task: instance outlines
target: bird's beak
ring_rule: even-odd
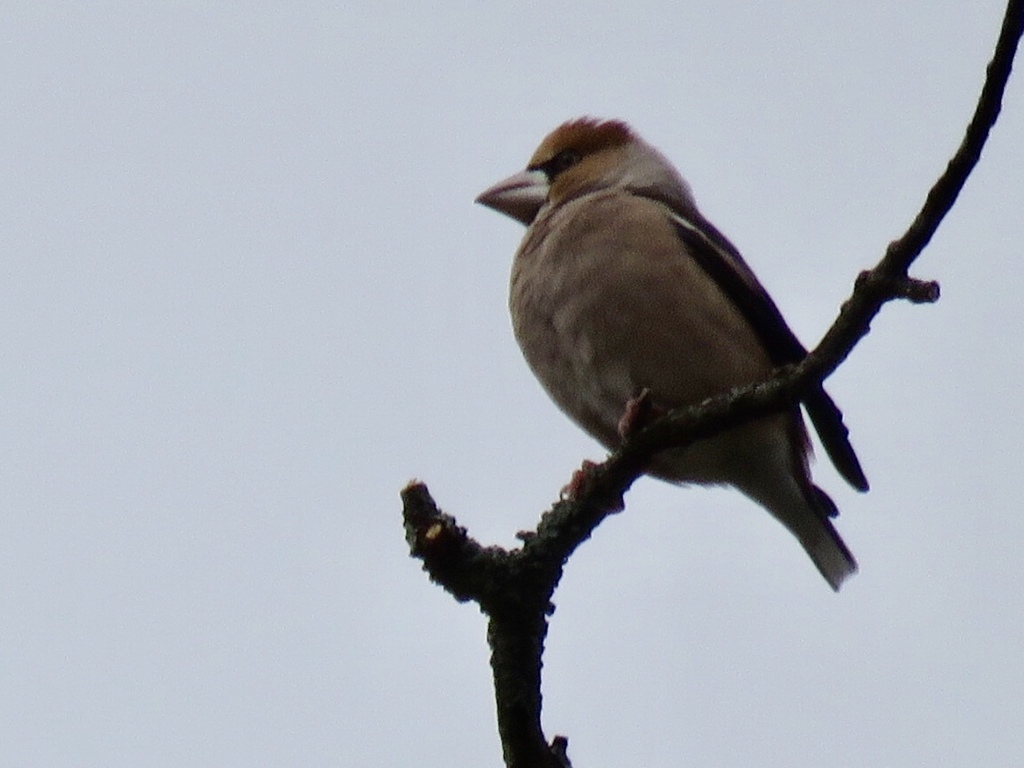
[[[526,170],[504,179],[481,193],[474,201],[493,209],[529,226],[546,200],[549,188],[549,182],[546,174],[539,170]]]

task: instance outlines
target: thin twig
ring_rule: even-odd
[[[879,264],[859,276],[851,294],[817,347],[799,364],[779,370],[770,380],[717,396],[695,406],[675,410],[630,437],[604,464],[591,466],[575,485],[573,499],[560,501],[542,516],[535,531],[519,534],[524,544],[516,550],[480,546],[452,517],[440,511],[423,483],[413,482],[402,493],[406,535],[413,555],[421,559],[430,577],[461,601],[474,600],[489,617],[488,638],[491,647],[499,732],[508,768],[568,768],[567,740],[557,736],[549,745],[541,726],[540,670],[551,600],[567,559],[607,515],[622,509],[622,497],[655,454],[668,448],[681,447],[800,401],[802,395],[831,375],[869,331],[870,323],[886,302],[899,298],[924,304],[939,299],[938,283],[910,278],[907,273],[955,202],[977,162],[996,119],[1024,25],[1024,0],[1009,0],[996,48],[979,100],[960,147],[928,194],[923,206],[903,236],[890,244]]]

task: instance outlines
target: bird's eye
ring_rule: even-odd
[[[554,176],[579,162],[581,158],[580,153],[572,149],[567,149],[560,152],[554,157],[550,163],[551,167],[551,175]]]
[[[546,162],[536,167],[545,172],[549,180],[552,180],[562,172],[579,162],[582,157],[578,151],[571,149],[567,149],[559,152]]]

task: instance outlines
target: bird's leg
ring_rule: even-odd
[[[627,401],[624,411],[618,423],[617,427],[620,438],[624,441],[634,434],[638,432],[664,414],[666,410],[654,403],[649,389],[645,387]]]

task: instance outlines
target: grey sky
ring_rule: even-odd
[[[856,277],[904,229],[958,141],[978,91],[1003,9],[995,0],[783,3],[547,3],[201,4],[10,4],[0,25],[0,671],[0,762],[14,766],[404,766],[499,765],[482,616],[433,587],[406,554],[397,491],[414,475],[481,540],[512,545],[514,531],[532,525],[582,459],[604,454],[549,403],[521,360],[507,323],[505,281],[522,228],[471,201],[487,185],[519,169],[547,130],[578,114],[625,118],[681,168],[707,216],[738,245],[806,344],[816,342]],[[1018,71],[981,165],[915,272],[942,281],[943,299],[933,307],[890,306],[828,387],[844,410],[873,491],[859,497],[821,460],[815,475],[843,510],[838,524],[862,571],[834,596],[788,533],[739,493],[680,489],[645,479],[573,559],[558,594],[544,673],[547,732],[567,736],[577,766],[1018,766],[1024,764],[1024,516],[1020,511],[1024,276],[1024,80]]]

